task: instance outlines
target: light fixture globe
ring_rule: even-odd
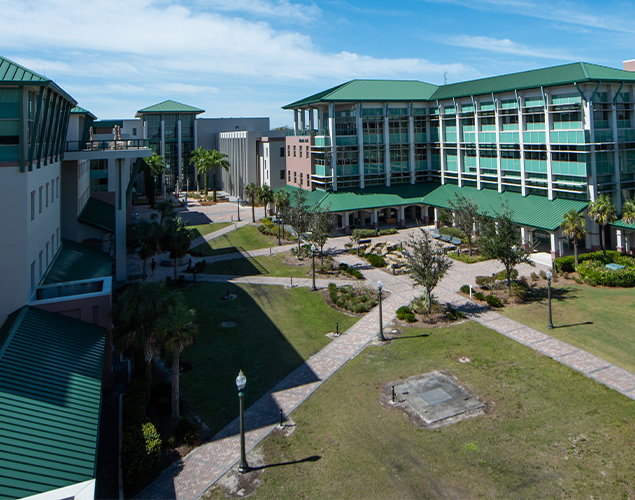
[[[549,280],[551,280],[552,276],[552,273],[550,269],[549,268],[546,272],[546,278]]]
[[[382,291],[383,285],[382,281],[380,280],[378,281],[377,282],[377,287],[380,293]]]
[[[243,373],[241,369],[236,379],[236,385],[239,391],[242,391],[246,384],[246,377]]]
[[[315,253],[317,249],[316,248],[315,244],[312,244],[311,247],[311,252],[314,253]]]

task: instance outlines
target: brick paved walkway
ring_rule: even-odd
[[[635,375],[586,352],[492,311],[455,293],[464,284],[475,284],[475,276],[501,271],[501,265],[492,261],[469,265],[454,261],[451,270],[434,292],[440,302],[447,302],[464,311],[469,318],[542,353],[635,400]],[[376,307],[346,332],[308,360],[245,411],[246,447],[248,452],[260,443],[278,425],[280,409],[287,416],[313,393],[322,383],[377,337],[379,326],[378,311]],[[238,420],[236,419],[209,442],[192,451],[189,455],[169,468],[152,484],[139,494],[138,498],[157,499],[161,498],[198,499],[239,460]],[[367,262],[347,253],[340,253],[348,238],[330,240],[329,251],[339,253],[335,259],[357,267],[372,284],[381,278],[385,290],[391,294],[383,300],[383,324],[387,326],[395,319],[397,309],[421,294],[407,276],[392,274],[370,267]],[[205,280],[247,282],[263,284],[287,284],[289,278],[207,276]],[[518,268],[520,274],[529,274],[534,268],[524,265]],[[385,238],[392,242],[406,239],[403,234]],[[309,278],[293,283],[301,286],[309,286]],[[269,249],[249,253],[250,255],[268,254]],[[285,247],[276,247],[271,250],[286,251]],[[325,286],[326,280],[320,280],[317,286]],[[537,264],[538,270],[547,268]]]

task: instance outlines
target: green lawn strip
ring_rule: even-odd
[[[193,346],[183,351],[181,361],[193,363],[194,369],[181,375],[181,384],[184,398],[189,406],[210,428],[212,435],[220,430],[238,415],[238,402],[235,379],[241,369],[248,378],[245,396],[250,405],[306,360],[330,342],[325,333],[335,330],[335,324],[339,321],[340,331],[349,329],[358,319],[341,313],[328,306],[320,293],[311,293],[303,288],[286,289],[274,286],[240,285],[208,283],[199,283],[182,289],[188,305],[196,309],[199,331]],[[228,292],[237,295],[236,300],[219,300]],[[220,324],[235,321],[236,326],[224,328]]]
[[[201,252],[203,256],[210,256],[236,252],[253,250],[270,247],[274,245],[274,238],[260,233],[256,226],[248,225],[213,239],[203,244],[197,246],[193,250]]]
[[[476,323],[468,322],[458,326],[427,330],[405,329],[402,339],[380,346],[370,346],[336,373],[290,416],[297,424],[289,438],[275,433],[262,444],[265,465],[285,464],[317,456],[319,460],[263,469],[254,498],[600,498],[627,498],[633,495],[635,484],[631,468],[635,459],[633,401],[561,364]],[[487,414],[433,430],[416,428],[401,410],[381,406],[377,400],[385,384],[434,370],[450,372],[491,407]],[[221,488],[211,491],[211,498],[225,498]],[[463,364],[456,360],[461,356],[472,356],[472,362]]]
[[[230,225],[230,222],[218,222],[216,223],[211,223],[199,225],[188,226],[189,228],[194,230],[198,232],[197,236],[204,236],[216,231],[220,230]]]
[[[506,307],[497,311],[515,320],[589,352],[629,371],[635,372],[635,344],[632,333],[635,322],[635,309],[633,305],[635,298],[635,288],[601,288],[574,284],[570,281],[561,279],[552,285],[552,321],[555,328],[548,330],[548,305],[546,299],[520,306]]]
[[[206,274],[215,274],[241,276],[262,275],[266,275],[274,277],[299,277],[303,278],[311,276],[311,260],[306,260],[302,266],[291,266],[283,264],[285,254],[281,253],[270,256],[259,256],[247,258],[215,262],[208,264],[204,272]],[[321,277],[318,273],[315,277]]]

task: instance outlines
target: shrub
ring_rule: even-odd
[[[501,301],[497,296],[493,295],[489,295],[485,297],[486,303],[492,307],[498,308],[503,307],[503,305]]]
[[[542,270],[541,269],[540,273],[539,273],[541,278],[545,279],[547,278],[546,271]]]
[[[460,291],[465,294],[468,294],[469,296],[470,289],[469,285],[465,284],[467,285],[463,285],[460,287]]]
[[[492,282],[492,278],[487,276],[476,276],[475,281],[477,286],[482,287],[483,285],[487,285]]]
[[[155,427],[150,421],[143,423],[137,423],[131,426],[123,432],[122,439],[122,449],[121,456],[122,468],[124,476],[124,483],[129,487],[133,487],[141,483],[156,466],[160,457],[162,443],[160,436]]]
[[[481,292],[474,292],[472,296],[475,299],[480,301],[484,301],[485,299],[485,295]]]
[[[179,418],[179,420],[174,430],[174,436],[178,442],[185,443],[191,445],[198,441],[198,427],[193,423],[186,417]]]
[[[417,321],[415,315],[411,312],[406,314],[405,314],[403,319],[407,322],[409,323],[413,323]]]
[[[529,287],[527,283],[522,280],[512,282],[511,295],[516,297],[522,301],[525,300],[529,292]]]
[[[602,251],[593,252],[581,254],[578,257],[579,265],[587,261],[597,261],[604,265],[614,262],[629,267],[635,267],[635,258],[626,254],[611,250],[607,250],[605,259]],[[575,271],[575,256],[567,256],[565,257],[560,257],[555,259],[553,269],[560,272],[571,272]]]
[[[462,243],[466,244],[467,240],[464,232],[459,229],[455,227],[442,227],[438,230],[440,234],[449,236],[461,239]]]
[[[506,272],[507,271],[503,270],[493,275],[493,280],[505,280],[507,279]],[[518,270],[514,269],[513,268],[510,274],[511,279],[513,280],[517,279],[518,275],[519,275]]]
[[[146,420],[146,414],[150,399],[151,390],[150,385],[145,378],[134,377],[128,385],[123,400],[122,417],[124,426],[132,425]]]
[[[336,303],[338,298],[336,285],[333,283],[329,283],[328,286],[329,295],[330,299],[333,303]]]
[[[583,284],[583,281],[579,278],[577,277],[573,280],[578,284]]]
[[[530,275],[532,280],[535,281],[539,280],[538,279],[538,274],[537,276],[536,272],[532,271]]]
[[[401,306],[396,312],[397,318],[401,320],[405,320],[406,315],[411,314],[412,314],[412,312],[410,308],[406,306]]]
[[[607,269],[601,262],[595,261],[587,261],[579,264],[578,271],[580,277],[586,283],[592,286],[625,287],[635,287],[635,267],[616,270]]]
[[[379,255],[371,253],[369,253],[364,256],[373,267],[386,267],[386,263],[383,257]]]
[[[584,281],[584,283],[590,286],[596,286],[596,282],[591,278],[586,278]]]
[[[467,254],[461,253],[458,254],[454,252],[450,252],[446,255],[451,258],[465,263],[470,264],[478,262],[477,258],[472,257]]]
[[[451,304],[447,304],[446,307],[446,312],[448,319],[453,320],[451,321],[466,317],[464,313],[455,309]]]
[[[563,278],[566,279],[570,279],[569,274],[568,272],[563,272]]]

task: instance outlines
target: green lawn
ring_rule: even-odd
[[[210,256],[223,254],[242,251],[247,251],[270,247],[277,243],[277,239],[261,234],[255,225],[244,226],[196,247],[192,249],[201,252],[203,256]]]
[[[635,344],[632,332],[635,321],[635,288],[603,288],[578,285],[568,280],[560,279],[552,285],[553,298],[552,303],[552,320],[555,328],[551,330],[547,329],[548,319],[548,308],[546,299],[520,306],[506,307],[497,311],[515,320],[583,349],[634,373],[635,371]]]
[[[428,330],[406,329],[402,338],[382,346],[370,346],[344,366],[291,415],[296,424],[291,436],[271,435],[260,447],[265,462],[254,497],[259,498],[383,498],[633,498],[635,487],[633,468],[635,461],[635,426],[633,401],[561,364],[476,323],[470,321],[458,326]],[[489,405],[489,413],[434,430],[416,428],[399,409],[382,407],[377,399],[387,384],[434,370],[445,370]],[[213,498],[224,498],[224,491],[217,487],[208,494]],[[472,362],[463,364],[456,361],[461,356],[472,356]],[[315,461],[292,463],[311,457],[320,457]]]
[[[277,277],[307,277],[311,275],[311,260],[305,260],[303,265],[299,266],[291,266],[283,264],[285,254],[281,253],[270,256],[261,256],[244,259],[235,259],[208,264],[204,272],[208,274],[235,275],[241,276],[262,275]]]
[[[189,228],[195,230],[198,234],[195,236],[204,236],[224,228],[232,224],[229,222],[219,222],[215,223],[211,223],[198,225],[188,226]]]
[[[321,294],[298,288],[288,289],[275,286],[240,285],[208,283],[199,283],[184,288],[183,293],[189,306],[196,309],[199,332],[193,346],[182,353],[181,361],[193,363],[194,369],[181,375],[181,384],[183,395],[189,406],[209,427],[213,435],[234,419],[238,412],[238,402],[235,383],[239,370],[243,370],[249,380],[244,394],[248,401],[254,402],[312,355],[329,343],[326,333],[334,331],[337,321],[342,332],[349,328],[359,319],[341,313],[326,305]],[[227,301],[219,300],[228,292],[238,295],[235,300]],[[235,322],[236,326],[225,328],[220,325],[226,322]]]

